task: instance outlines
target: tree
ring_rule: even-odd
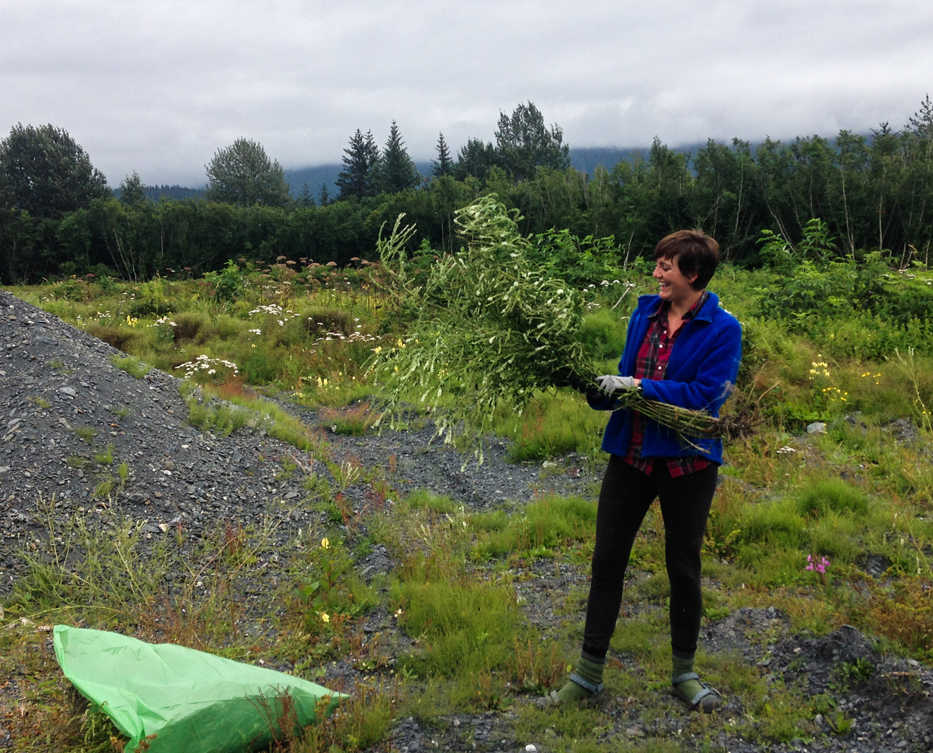
[[[483,180],[491,167],[497,164],[497,155],[493,146],[478,139],[472,138],[459,151],[457,164],[454,168],[454,176],[461,181],[470,176]]]
[[[555,124],[548,129],[544,124],[543,115],[530,100],[527,104],[519,104],[510,117],[501,112],[496,133],[496,151],[502,165],[515,180],[524,180],[533,177],[537,166],[542,166],[557,169],[565,169],[570,166],[569,147],[563,144],[562,130]]]
[[[330,195],[326,183],[322,183],[319,194],[318,202],[320,206],[327,206],[330,202]]]
[[[358,128],[351,138],[342,158],[343,170],[339,173],[336,184],[339,189],[338,199],[346,199],[352,197],[360,198],[375,195],[376,168],[380,154],[370,130],[364,136]]]
[[[436,146],[437,156],[437,160],[433,162],[433,175],[439,177],[453,174],[453,163],[450,152],[443,133],[440,133]]]
[[[206,169],[208,179],[207,194],[208,200],[246,206],[256,205],[285,206],[289,201],[289,189],[284,176],[284,172],[278,161],[270,160],[262,146],[258,142],[240,137],[232,145],[217,150]]]
[[[136,171],[125,177],[119,188],[121,202],[133,206],[137,206],[146,202],[146,194],[138,173]]]
[[[302,190],[296,202],[298,206],[306,208],[309,207],[314,206],[314,199],[311,193],[310,188],[307,182],[302,185]]]
[[[0,206],[22,210],[39,217],[57,218],[68,212],[88,206],[92,200],[110,195],[105,176],[91,164],[88,154],[65,130],[49,124],[37,127],[18,124],[12,127],[9,136],[0,143]]]
[[[417,186],[420,182],[420,176],[404,145],[397,123],[393,120],[390,127],[390,131],[377,168],[377,187],[381,192],[394,193]]]

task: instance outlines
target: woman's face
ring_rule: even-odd
[[[656,262],[653,276],[659,283],[659,295],[662,300],[673,302],[686,301],[698,292],[691,287],[691,283],[698,277],[695,273],[688,277],[682,274],[679,268],[676,257],[670,258],[661,257]]]

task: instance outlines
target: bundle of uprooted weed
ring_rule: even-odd
[[[396,420],[406,404],[416,403],[431,412],[439,434],[449,443],[458,433],[480,438],[490,429],[497,411],[521,412],[536,390],[568,385],[582,392],[594,386],[595,367],[579,342],[584,305],[581,293],[532,264],[528,257],[529,241],[518,232],[518,214],[490,195],[458,211],[454,218],[465,247],[458,253],[439,256],[425,274],[412,274],[403,248],[413,234],[413,227],[401,228],[398,220],[390,237],[379,241],[380,259],[392,282],[393,294],[413,319],[404,338],[378,352],[372,368],[377,380],[390,390],[387,415]],[[706,414],[644,399],[639,393],[623,396],[624,404],[687,436],[708,435],[710,428]]]
[[[721,434],[721,420],[704,411],[694,410],[671,404],[647,399],[638,390],[618,391],[614,396],[618,410],[628,408],[636,411],[656,422],[675,431],[683,438],[713,437]]]

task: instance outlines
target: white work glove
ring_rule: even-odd
[[[603,375],[596,378],[600,392],[609,397],[611,397],[619,391],[635,389],[637,386],[635,378],[630,376],[607,375]]]

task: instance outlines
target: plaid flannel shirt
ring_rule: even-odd
[[[663,302],[651,317],[652,321],[641,344],[637,356],[633,377],[644,380],[649,379],[660,380],[664,378],[670,354],[677,336],[683,329],[683,325],[673,334],[669,333],[668,322],[669,302]],[[656,461],[663,460],[672,478],[688,475],[702,470],[710,465],[711,461],[697,456],[678,458],[660,458],[642,457],[641,452],[643,437],[643,417],[634,410],[632,416],[632,434],[628,451],[623,459],[627,463],[648,475],[653,472]],[[685,321],[694,317],[706,300],[708,294],[704,291],[696,303],[683,317]]]

